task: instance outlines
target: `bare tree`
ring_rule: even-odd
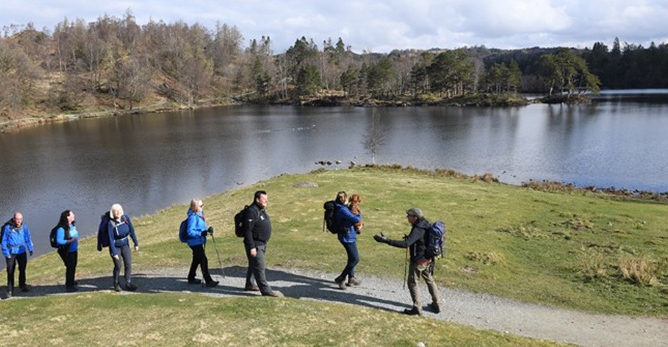
[[[385,135],[383,131],[380,116],[377,112],[377,109],[373,109],[372,116],[371,125],[362,143],[367,151],[372,155],[372,164],[376,165],[375,157],[378,152],[385,142]]]

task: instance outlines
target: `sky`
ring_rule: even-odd
[[[354,0],[263,0],[119,0],[115,1],[83,0],[0,0],[0,29],[7,27],[32,23],[36,29],[52,32],[55,26],[66,18],[70,21],[78,19],[90,22],[105,15],[122,19],[128,10],[132,12],[138,25],[143,25],[150,21],[170,23],[182,21],[190,25],[198,23],[213,31],[217,23],[237,27],[244,37],[245,47],[250,40],[268,36],[271,40],[274,53],[282,53],[302,37],[313,40],[321,49],[323,42],[329,39],[335,44],[339,38],[355,52],[387,53],[395,49],[451,49],[483,45],[489,48],[512,49],[535,47],[560,47],[591,48],[595,42],[602,42],[611,47],[615,38],[619,38],[620,42],[648,47],[651,42],[668,44],[668,0],[378,0],[374,1]]]

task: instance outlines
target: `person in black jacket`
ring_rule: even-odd
[[[426,257],[425,235],[431,224],[424,217],[420,208],[411,208],[406,211],[406,216],[412,227],[409,235],[405,237],[402,241],[389,239],[382,234],[373,236],[377,242],[385,243],[397,247],[410,249],[410,263],[407,283],[414,306],[410,309],[405,309],[402,313],[410,315],[422,315],[422,309],[417,281],[421,276],[425,281],[432,298],[432,303],[428,306],[436,313],[440,312],[438,288],[432,277],[432,271],[433,259]]]
[[[244,235],[244,244],[249,264],[246,277],[245,291],[260,291],[263,296],[282,297],[282,293],[272,290],[266,279],[265,270],[265,256],[267,247],[272,231],[271,223],[265,209],[268,203],[267,192],[259,190],[254,193],[254,201],[245,212],[243,227]]]

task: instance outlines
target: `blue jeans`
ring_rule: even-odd
[[[359,261],[359,254],[357,249],[356,242],[349,243],[345,243],[341,242],[347,254],[347,262],[346,266],[343,271],[339,277],[344,280],[348,277],[349,278],[355,277],[354,270]]]

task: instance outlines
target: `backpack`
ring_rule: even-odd
[[[6,222],[0,227],[0,241],[1,243],[3,236],[4,238],[4,230],[7,225],[13,226],[13,219],[11,219]]]
[[[323,232],[325,231],[325,227],[330,233],[334,234],[338,234],[341,230],[341,226],[339,226],[337,221],[335,217],[335,213],[337,209],[336,203],[333,199],[329,201],[325,202],[323,206],[324,210],[323,225]]]
[[[238,237],[244,237],[244,227],[243,229],[245,218],[246,212],[250,205],[246,205],[244,208],[234,215],[234,221],[235,229],[234,227],[235,235]]]
[[[179,240],[183,243],[187,243],[189,238],[187,228],[188,230],[188,219],[190,218],[186,218],[180,223],[179,232]]]
[[[104,248],[109,246],[110,242],[108,234],[107,228],[110,218],[109,211],[108,211],[101,215],[101,219],[100,223],[98,227],[97,240],[97,250],[100,251]]]
[[[57,236],[57,230],[61,227],[59,226],[55,226],[55,227],[51,229],[49,236],[50,246],[53,248],[60,248],[64,246],[62,246],[57,244],[57,239],[56,234]]]
[[[429,258],[443,257],[445,248],[445,238],[446,228],[444,222],[439,220],[431,224],[425,235],[425,244],[426,248],[425,255]]]

